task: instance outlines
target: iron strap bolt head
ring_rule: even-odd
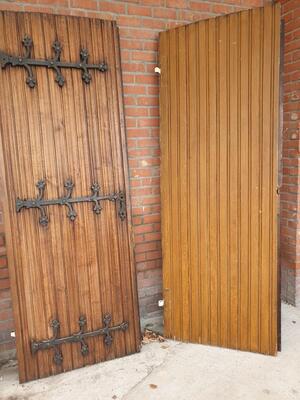
[[[87,344],[85,343],[84,342],[81,346],[81,352],[83,356],[86,356],[89,352],[89,348]]]
[[[98,193],[100,190],[100,185],[98,183],[94,182],[91,187],[91,191],[94,193]]]
[[[62,50],[62,46],[58,40],[55,40],[52,45],[53,50],[54,48],[55,53],[59,53],[60,54]]]
[[[82,49],[80,52],[80,57],[82,61],[86,62],[88,59],[89,54],[87,49]]]
[[[58,352],[55,352],[53,359],[55,364],[57,365],[61,365],[63,361],[63,357],[61,352],[60,351],[56,351]]]
[[[52,320],[50,325],[51,325],[52,328],[57,330],[57,328],[58,330],[60,326],[60,322],[58,320],[54,319],[55,320]]]
[[[87,322],[86,317],[84,316],[80,316],[79,321],[79,325],[81,328],[85,326]]]
[[[28,36],[27,35],[23,38],[22,43],[23,44],[25,48],[29,48],[32,47],[33,43],[32,39]]]

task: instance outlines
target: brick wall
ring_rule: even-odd
[[[282,6],[282,15],[285,22],[284,70],[284,101],[283,144],[283,160],[282,177],[281,200],[281,238],[280,242],[281,250],[282,294],[283,300],[295,305],[300,299],[300,216],[299,187],[300,179],[299,160],[300,140],[299,136],[300,120],[300,0],[281,0]]]
[[[125,112],[127,130],[133,219],[135,238],[135,253],[138,275],[139,298],[142,321],[153,321],[161,316],[161,312],[156,303],[162,296],[160,227],[159,152],[158,79],[153,70],[157,64],[158,32],[180,24],[186,24],[192,21],[262,5],[264,0],[218,0],[214,1],[166,0],[139,0],[117,1],[87,0],[16,0],[0,1],[0,10],[41,12],[90,17],[116,20],[120,30],[122,67],[123,72]],[[0,223],[0,358],[7,357],[15,346],[9,334],[13,327],[7,265],[5,255],[5,243],[3,228]]]

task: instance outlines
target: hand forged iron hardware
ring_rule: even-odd
[[[122,221],[126,218],[126,200],[125,193],[123,192],[114,193],[106,195],[100,195],[100,187],[98,183],[94,183],[91,187],[92,195],[87,196],[72,198],[72,193],[74,186],[74,184],[70,178],[65,182],[64,187],[66,190],[66,194],[64,197],[53,199],[44,199],[46,184],[45,180],[39,180],[36,185],[38,189],[38,195],[36,199],[24,199],[24,200],[17,198],[16,203],[16,212],[19,213],[23,208],[27,209],[36,208],[40,210],[39,224],[43,226],[48,226],[49,220],[45,210],[45,207],[54,205],[67,206],[68,210],[67,216],[72,222],[77,218],[77,214],[73,207],[74,203],[90,202],[94,204],[93,209],[93,213],[100,214],[102,210],[101,201],[106,200],[117,203],[119,216]]]
[[[85,316],[80,316],[78,322],[80,330],[76,333],[63,337],[59,337],[60,324],[59,320],[55,319],[51,321],[50,325],[53,331],[53,335],[50,339],[39,341],[31,341],[31,351],[33,355],[40,350],[46,350],[52,348],[54,349],[54,355],[53,360],[56,365],[61,365],[63,361],[63,356],[59,346],[65,343],[80,343],[81,347],[81,355],[86,356],[89,352],[89,348],[84,339],[99,336],[104,336],[104,345],[109,346],[112,344],[113,340],[111,333],[119,330],[123,331],[127,330],[129,325],[126,321],[121,323],[121,324],[110,327],[112,319],[112,314],[106,313],[103,318],[104,327],[98,329],[93,331],[83,332],[87,322]]]
[[[105,72],[109,69],[105,61],[98,64],[89,64],[88,61],[89,54],[86,48],[80,51],[80,62],[64,62],[60,60],[62,50],[62,46],[58,40],[55,40],[52,46],[54,53],[54,58],[44,60],[31,58],[31,54],[33,46],[33,41],[29,36],[25,36],[22,42],[25,49],[25,54],[22,56],[12,56],[0,50],[0,67],[4,68],[8,65],[15,67],[24,67],[27,71],[28,75],[26,79],[26,83],[30,88],[34,88],[37,83],[36,77],[34,76],[32,68],[33,66],[40,67],[46,67],[54,70],[56,74],[55,81],[60,87],[63,87],[65,80],[61,72],[61,68],[68,68],[77,69],[82,71],[82,80],[88,85],[91,81],[92,77],[89,71],[92,70],[97,70],[101,72]]]

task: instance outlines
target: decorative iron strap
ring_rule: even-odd
[[[67,217],[73,222],[77,216],[77,214],[73,207],[74,203],[90,202],[94,204],[93,209],[93,213],[100,214],[102,210],[101,201],[106,200],[117,203],[118,209],[118,214],[121,220],[126,219],[126,200],[124,192],[115,193],[106,195],[100,195],[100,187],[98,183],[94,183],[91,187],[92,195],[74,198],[71,197],[74,186],[73,181],[69,179],[65,182],[64,186],[66,190],[66,194],[64,197],[53,199],[44,199],[46,184],[45,180],[39,180],[36,185],[39,193],[36,199],[26,199],[22,200],[17,197],[16,204],[16,210],[18,214],[23,208],[27,209],[36,208],[40,210],[39,224],[43,226],[47,226],[49,222],[49,218],[46,213],[45,207],[56,205],[65,206],[68,208]]]
[[[32,69],[33,66],[38,67],[46,67],[50,69],[53,69],[56,74],[55,81],[60,87],[63,87],[65,80],[61,72],[61,68],[68,68],[77,69],[82,71],[82,80],[88,85],[91,81],[92,77],[89,71],[92,70],[97,70],[101,72],[105,72],[109,69],[105,61],[98,64],[88,64],[88,60],[89,54],[86,48],[80,51],[80,62],[64,62],[60,60],[62,51],[62,47],[59,41],[55,40],[52,46],[54,53],[54,58],[44,60],[31,58],[31,54],[33,46],[33,41],[29,36],[25,36],[22,42],[25,49],[25,54],[22,56],[12,56],[0,50],[0,66],[4,68],[9,65],[13,67],[24,67],[27,71],[28,75],[26,79],[26,83],[30,88],[34,88],[37,83],[36,77],[34,75]]]
[[[109,346],[112,344],[113,340],[111,333],[118,330],[124,331],[128,329],[128,322],[123,322],[118,325],[110,327],[112,316],[108,313],[104,315],[103,320],[104,327],[93,331],[83,332],[87,322],[85,316],[80,316],[78,323],[80,328],[79,332],[73,334],[69,336],[63,337],[59,337],[60,322],[56,319],[52,321],[50,325],[53,331],[53,337],[47,340],[37,341],[31,341],[31,351],[33,355],[40,350],[44,350],[52,348],[54,349],[54,355],[53,359],[54,363],[58,365],[62,364],[63,358],[62,353],[59,348],[60,345],[66,343],[80,343],[81,347],[81,355],[86,356],[89,352],[89,348],[84,339],[94,337],[100,336],[104,336],[104,345]]]

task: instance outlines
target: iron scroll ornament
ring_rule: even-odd
[[[31,54],[33,46],[33,41],[29,36],[25,36],[22,42],[25,49],[25,54],[22,56],[18,56],[10,55],[0,50],[0,67],[4,68],[9,65],[13,67],[22,67],[26,69],[28,74],[26,81],[27,85],[31,88],[35,87],[37,83],[36,77],[34,75],[32,67],[45,67],[54,70],[56,74],[55,81],[60,87],[63,87],[65,83],[65,79],[61,72],[61,68],[68,68],[77,69],[82,71],[82,80],[88,85],[91,81],[92,77],[89,70],[97,70],[101,72],[105,72],[109,69],[105,61],[98,64],[89,64],[88,61],[89,54],[86,48],[80,51],[80,62],[65,62],[60,60],[62,50],[62,46],[58,40],[54,41],[52,47],[54,51],[54,57],[46,60],[32,58]]]
[[[46,213],[46,207],[55,205],[66,206],[68,209],[67,216],[72,222],[77,218],[77,214],[72,204],[87,202],[93,203],[93,212],[96,214],[100,214],[102,210],[101,201],[106,200],[117,203],[119,217],[123,221],[126,217],[126,197],[124,192],[113,193],[106,195],[100,195],[100,187],[98,183],[94,183],[91,187],[92,194],[89,196],[85,196],[73,198],[72,195],[74,184],[71,179],[68,179],[64,185],[66,193],[64,197],[52,199],[44,199],[46,184],[45,180],[39,180],[36,185],[38,189],[38,196],[34,199],[24,199],[24,200],[17,198],[16,203],[16,212],[18,213],[23,209],[37,208],[40,212],[39,222],[43,227],[47,226],[49,222],[49,218]]]
[[[101,336],[104,336],[104,343],[107,347],[111,346],[113,339],[111,333],[118,330],[123,331],[127,330],[129,325],[127,321],[121,323],[121,324],[110,327],[112,316],[108,313],[104,315],[103,320],[104,327],[97,329],[97,330],[85,332],[84,329],[87,322],[85,316],[80,316],[78,323],[79,325],[79,332],[63,337],[59,337],[60,323],[57,319],[52,320],[50,325],[53,331],[53,335],[52,338],[40,341],[31,341],[31,351],[33,355],[40,350],[54,349],[54,355],[53,360],[56,365],[61,365],[63,361],[63,355],[59,347],[61,344],[68,343],[80,343],[81,347],[81,353],[84,357],[89,353],[89,349],[88,345],[85,341],[86,338]]]

